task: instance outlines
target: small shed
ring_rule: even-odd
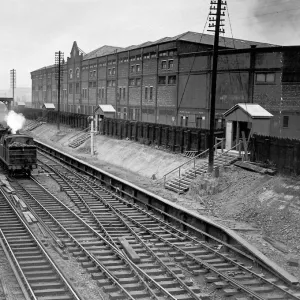
[[[97,106],[94,111],[95,119],[94,117],[95,123],[95,131],[99,131],[101,134],[103,131],[103,127],[102,120],[105,118],[114,118],[116,113],[116,111],[112,105],[106,104],[101,104]]]
[[[17,106],[20,107],[25,107],[26,106],[25,102],[17,102]]]
[[[265,135],[270,135],[270,122],[273,115],[261,106],[259,104],[247,103],[239,103],[234,106],[223,114],[225,118],[226,124],[226,144],[225,149],[231,149],[235,145],[236,145],[240,138],[242,138],[242,132],[244,132],[246,139],[251,134],[255,133]]]
[[[52,103],[44,103],[42,107],[43,113],[42,112],[43,117],[46,117],[48,112],[50,111],[54,111],[55,109],[55,105]]]
[[[103,117],[110,118],[114,118],[115,116],[116,111],[112,105],[106,104],[103,104],[99,105],[95,108],[94,113],[95,115],[99,115],[102,119]]]
[[[42,107],[42,109],[49,111],[51,111],[55,110],[55,105],[52,103],[44,103]]]

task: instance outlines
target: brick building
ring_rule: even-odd
[[[87,54],[82,52],[75,41],[64,66],[61,96],[61,110],[69,112],[91,114],[97,104],[112,104],[116,110],[118,118],[183,126],[209,128],[209,110],[213,36],[191,32],[187,32],[171,38],[167,37],[159,40],[125,48],[108,46],[103,46]],[[247,102],[260,104],[274,115],[271,125],[271,134],[277,136],[300,137],[300,64],[299,57],[300,47],[296,46],[285,47],[250,41],[225,38],[220,37],[220,44],[216,104],[216,128],[223,126],[222,114],[236,103]],[[32,97],[33,107],[39,108],[45,103],[57,103],[57,86],[54,66],[49,66],[31,72],[32,84]]]

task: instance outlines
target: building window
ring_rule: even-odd
[[[150,86],[149,96],[149,100],[152,100],[153,98],[153,86]]]
[[[135,79],[130,79],[129,81],[129,85],[132,86],[136,85],[135,84]]]
[[[122,99],[122,87],[119,87],[118,99],[120,99],[118,100]]]
[[[116,60],[112,60],[112,64],[116,64]]]
[[[283,128],[288,128],[289,126],[289,116],[283,116]]]
[[[96,78],[96,70],[94,70],[93,73],[93,77]]]
[[[141,86],[141,80],[142,79],[138,78],[136,80],[136,86]]]
[[[123,62],[124,60],[124,64],[126,62],[128,62],[128,58],[124,58]]]
[[[73,90],[72,85],[72,83],[70,83],[69,86],[69,94],[72,94],[73,93],[72,88]]]
[[[141,60],[141,55],[137,55],[136,58],[136,60]]]
[[[112,63],[112,61],[110,59],[108,62],[108,65],[111,65]]]
[[[143,58],[145,59],[149,59],[150,57],[150,53],[146,53],[148,54],[144,54]]]
[[[135,56],[131,57],[130,56],[130,61],[135,61],[136,60]]]
[[[138,63],[136,66],[136,72],[140,72],[140,65]]]
[[[112,86],[112,81],[110,80],[108,81],[107,82],[107,86],[110,87]]]
[[[133,64],[131,67],[131,73],[134,73],[135,69],[135,66]]]
[[[171,84],[176,84],[176,76],[169,76],[168,79],[168,84],[173,85]]]
[[[92,88],[93,84],[93,82],[91,80],[89,83],[89,88]]]
[[[104,91],[105,91],[103,87],[102,89],[102,100],[104,97]]]
[[[73,77],[73,72],[71,68],[69,71],[69,78],[72,79]]]
[[[166,84],[166,76],[159,76],[158,79],[158,84],[162,84],[160,85]]]
[[[78,67],[76,70],[76,78],[79,78],[80,76],[80,71]]]
[[[161,60],[161,68],[163,69],[167,69],[167,61],[163,60],[162,62]]]
[[[148,96],[148,87],[145,87],[145,100],[147,100]]]
[[[126,89],[127,88],[123,87],[123,98],[125,101],[126,97]]]
[[[93,82],[93,86],[95,89],[96,85],[96,81]]]
[[[123,63],[123,58],[119,58],[119,63]]]
[[[168,63],[168,69],[173,69],[174,65],[174,61],[173,60],[169,60]]]
[[[114,80],[112,80],[112,86],[115,86],[116,85],[116,81]]]
[[[159,56],[162,57],[167,56],[167,52],[165,51],[161,52],[160,51]]]
[[[156,58],[157,57],[156,52],[152,52],[150,55],[151,58]]]
[[[112,75],[112,71],[109,67],[108,72],[109,73],[107,74]]]
[[[274,83],[275,81],[275,73],[257,73],[256,76],[256,82],[261,83]]]
[[[90,71],[90,78],[94,77],[93,76],[93,71]]]
[[[77,94],[81,93],[79,91],[79,83],[76,83],[76,94]]]
[[[112,75],[115,75],[116,71],[116,69],[114,68],[112,68]]]

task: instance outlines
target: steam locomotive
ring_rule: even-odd
[[[37,168],[37,151],[32,137],[18,132],[16,134],[12,134],[10,127],[6,127],[0,126],[0,163],[4,169],[8,170],[10,176],[14,176],[18,174],[30,176],[32,169]]]

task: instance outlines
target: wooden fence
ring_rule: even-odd
[[[127,138],[131,140],[138,141],[145,144],[150,145],[150,144],[164,147],[174,152],[195,151],[200,152],[206,150],[208,147],[208,142],[209,130],[206,129],[190,128],[160,124],[142,122],[138,122],[116,119],[103,119],[103,133],[110,136],[121,139]],[[215,137],[224,137],[224,132],[222,129],[215,132]]]
[[[107,118],[102,121],[102,130],[103,134],[120,139],[128,139],[140,142],[147,145],[157,145],[168,149],[174,152],[195,151],[200,152],[206,150],[208,147],[208,142],[209,130],[205,129],[183,127],[160,124],[132,121]],[[74,113],[60,112],[60,120],[61,124],[70,125],[68,126],[85,129],[89,126],[87,115],[77,114]],[[29,119],[35,119],[44,115],[48,123],[57,123],[57,111],[44,111],[40,109],[32,109],[26,108],[21,112]],[[219,130],[215,132],[215,137],[224,137],[224,130]]]
[[[293,175],[300,175],[300,140],[284,138],[273,137],[257,135],[254,135],[251,141],[251,160],[255,162],[267,162],[275,165],[279,173]]]

